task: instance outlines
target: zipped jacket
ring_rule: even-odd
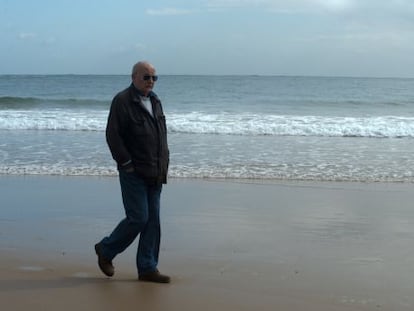
[[[114,98],[111,105],[106,130],[106,139],[113,158],[117,162],[117,166],[119,170],[130,168],[132,166],[136,174],[142,178],[150,182],[161,183],[166,183],[169,160],[169,152],[167,140],[167,132],[165,116],[163,111],[161,102],[155,93],[151,92],[149,96],[153,112],[153,117],[141,102],[139,94],[132,83],[128,88],[118,93]]]

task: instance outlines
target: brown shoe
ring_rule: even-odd
[[[101,247],[99,243],[95,245],[95,251],[98,257],[98,264],[100,269],[106,276],[111,277],[114,275],[114,266],[112,265],[112,261],[107,260],[102,256],[101,251]]]
[[[156,271],[155,271],[148,273],[139,275],[139,281],[151,282],[158,283],[170,283],[171,280],[169,276],[161,274],[157,269]]]

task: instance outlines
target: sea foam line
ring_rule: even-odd
[[[172,165],[169,172],[169,178],[192,179],[212,179],[235,180],[252,180],[263,181],[270,180],[303,181],[366,182],[403,182],[414,183],[414,176],[411,174],[399,174],[394,176],[378,171],[373,171],[368,174],[361,171],[349,172],[338,170],[329,171],[322,168],[315,167],[311,169],[307,167],[287,168],[271,169],[267,168],[247,167],[213,167],[209,166],[199,167],[191,167],[179,165]],[[56,165],[34,165],[4,166],[0,165],[0,175],[32,175],[45,176],[49,175],[60,176],[99,176],[116,177],[118,173],[114,165],[108,166],[97,166],[93,167],[85,166],[76,166],[72,167]]]
[[[209,114],[198,112],[191,113],[167,113],[167,125],[170,133],[208,134],[255,136],[259,135],[282,136],[309,136],[332,137],[376,137],[380,138],[391,137],[414,137],[414,118],[410,117],[390,116],[362,117],[309,116],[273,115],[243,113],[239,114],[222,113],[218,114]],[[108,111],[100,110],[57,110],[45,110],[14,111],[0,111],[0,130],[56,130],[79,131],[105,131]]]
[[[366,117],[342,117],[308,116],[272,115],[248,114],[211,114],[191,113],[189,114],[175,114],[170,116],[168,125],[170,132],[183,133],[212,134],[245,135],[297,136],[347,137],[414,137],[414,118],[394,116]]]

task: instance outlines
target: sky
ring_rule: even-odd
[[[185,0],[179,1],[95,0],[0,0],[0,74],[129,74],[134,63],[140,60],[147,60],[154,64],[159,74],[245,75],[363,76],[368,77],[414,77],[414,0]]]

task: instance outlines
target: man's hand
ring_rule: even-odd
[[[133,173],[135,171],[134,166],[131,160],[129,160],[129,161],[123,164],[122,166],[122,170],[128,173]]]
[[[133,173],[135,170],[133,166],[130,166],[126,168],[125,171],[125,172],[129,173]]]

